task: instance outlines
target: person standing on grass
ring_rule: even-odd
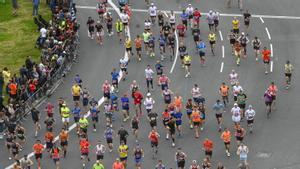
[[[40,1],[41,0],[35,0],[31,1],[33,2],[33,14],[31,15],[36,16],[38,15],[38,9]]]
[[[13,16],[16,16],[17,14],[18,4],[17,0],[12,0],[13,14]],[[4,1],[5,3],[5,0]]]

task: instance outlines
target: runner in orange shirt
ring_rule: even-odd
[[[86,138],[82,138],[79,143],[80,145],[81,157],[83,164],[82,163],[84,169],[86,165],[85,163],[86,161],[85,162],[86,158],[89,162],[90,161],[89,154],[89,147],[90,145],[87,139]]]
[[[268,72],[270,60],[271,51],[266,48],[268,47],[264,47],[262,53],[261,51],[263,62],[264,62],[265,70],[265,74],[269,73]]]
[[[61,147],[62,147],[64,159],[66,157],[67,151],[68,142],[69,138],[69,134],[68,133],[65,129],[66,128],[62,128],[62,129],[59,135],[60,143]]]
[[[275,111],[275,106],[276,98],[278,90],[278,89],[274,82],[271,82],[270,86],[268,88],[269,91],[272,96],[272,102],[273,100],[271,108],[272,106]]]
[[[112,169],[125,169],[125,168],[122,162],[121,163],[119,158],[117,158],[113,164]]]
[[[213,145],[213,141],[207,138],[203,141],[203,149],[205,152],[205,156],[210,159],[212,158]]]
[[[182,112],[181,111],[183,106],[182,103],[182,97],[178,94],[177,93],[175,97],[174,95],[174,103],[173,101],[176,111]]]
[[[51,152],[49,151],[51,150],[53,146],[54,134],[52,132],[48,131],[47,131],[44,136],[44,140],[45,138],[47,152]]]
[[[42,153],[44,149],[44,145],[40,143],[42,142],[40,140],[36,140],[36,142],[33,146],[33,151],[38,164],[38,169],[42,168],[41,167],[41,165]]]
[[[228,94],[229,96],[229,86],[226,85],[224,81],[220,87],[219,92],[221,96],[225,107],[226,107],[227,103],[229,103]]]
[[[191,115],[192,120],[195,132],[195,138],[199,138],[199,130],[201,123],[201,116],[199,111],[197,107],[195,106],[193,109],[193,111]]]
[[[227,129],[229,128],[225,128],[222,134],[221,135],[221,139],[223,139],[225,145],[226,153],[229,158],[230,155],[230,151],[229,153],[230,148],[231,134],[231,132]]]
[[[140,36],[141,35],[137,35],[134,41],[137,55],[138,59],[138,61],[141,61],[141,57],[142,45],[143,40],[142,39]]]

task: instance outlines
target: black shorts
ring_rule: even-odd
[[[222,118],[222,114],[215,114],[216,118]]]
[[[164,23],[159,21],[158,24],[161,28],[162,27]]]
[[[248,45],[244,43],[241,43],[241,46],[244,48]]]
[[[193,15],[189,15],[189,19],[192,19],[193,17]]]
[[[128,48],[126,48],[126,51],[129,52],[130,51],[131,52],[132,51],[132,47]]]
[[[124,158],[120,158],[121,163],[122,162],[127,160],[127,157],[122,157]]]
[[[289,78],[291,78],[291,75],[293,74],[289,73],[285,73],[285,76]]]
[[[266,107],[267,106],[271,106],[272,105],[272,101],[270,102],[265,102]]]
[[[80,100],[80,96],[73,96],[73,101],[79,101]]]
[[[127,68],[121,68],[122,73],[123,72],[127,72]]]
[[[185,66],[190,67],[192,65],[189,63],[187,64],[185,64]]]
[[[224,142],[225,146],[230,145],[230,141],[228,142]]]
[[[170,121],[168,120],[163,120],[163,124],[166,128],[168,122]]]
[[[136,48],[136,51],[139,52],[143,49],[140,47],[141,48]]]
[[[212,26],[213,28],[214,24],[208,24],[210,29]]]
[[[272,100],[276,100],[276,95],[272,95]]]
[[[237,42],[236,41],[235,39],[230,39],[230,44],[233,45]]]
[[[238,34],[239,34],[239,29],[233,29],[233,33]]]
[[[46,149],[51,149],[53,146],[53,142],[46,142]]]
[[[187,20],[182,20],[182,23],[185,25],[187,25]]]
[[[169,129],[170,135],[174,135],[175,133],[175,127],[174,129],[172,128]]]
[[[25,136],[23,135],[17,135],[18,139],[22,140],[21,141],[25,140]]]
[[[97,155],[96,158],[98,160],[102,160],[104,158],[103,154],[99,154],[101,155]]]
[[[110,93],[104,93],[104,98],[106,98],[110,99]]]
[[[113,143],[113,139],[111,138],[107,138],[106,140],[107,144],[109,144]]]
[[[123,22],[123,25],[126,26],[128,25],[128,22]]]
[[[38,159],[42,159],[42,154],[35,154],[35,158]]]
[[[212,151],[205,151],[205,155],[208,156],[212,156]]]
[[[185,160],[180,160],[182,161],[178,161],[177,164],[178,168],[184,168],[185,164]]]
[[[199,55],[200,57],[204,57],[205,56],[205,52],[203,51],[199,51]]]
[[[250,21],[244,21],[244,23],[247,27],[248,25],[249,27]]]
[[[184,59],[184,55],[180,55],[180,59],[183,60]]]
[[[269,64],[270,61],[266,60],[262,61],[265,63],[263,64]]]
[[[98,116],[94,116],[96,117],[92,117],[92,121],[94,122],[98,122],[99,121]]]
[[[167,99],[169,100],[164,100],[165,104],[170,104],[171,103],[171,99]]]
[[[219,20],[214,20],[214,25],[216,28],[219,24]]]
[[[87,152],[81,152],[81,156],[88,156],[90,154]]]
[[[62,141],[64,142],[60,142],[60,145],[63,147],[68,145],[68,141]]]
[[[77,123],[79,122],[80,117],[74,117],[74,122]]]
[[[151,140],[151,147],[158,147],[158,142],[152,142]]]
[[[243,141],[244,137],[236,136],[236,139],[239,141]]]
[[[150,125],[152,128],[157,126],[157,122],[155,120],[154,122],[150,122]]]
[[[247,104],[238,104],[238,107],[242,108],[240,109],[245,109],[246,105]]]
[[[193,38],[195,42],[198,42],[200,40],[199,37],[200,36],[194,36],[194,38]]]
[[[217,42],[214,41],[209,41],[210,44],[213,45]]]
[[[260,50],[260,47],[256,46],[254,46],[253,49],[256,50]]]
[[[94,27],[90,27],[88,28],[89,32],[92,32],[90,33],[94,32]]]
[[[198,127],[200,126],[200,122],[193,122],[194,127],[195,126],[199,126]]]
[[[254,120],[254,119],[250,120],[247,120],[247,124],[250,125],[248,124],[253,124]]]
[[[184,37],[184,33],[178,33],[179,37]]]

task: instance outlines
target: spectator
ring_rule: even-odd
[[[7,85],[11,77],[11,74],[7,67],[4,67],[2,73],[4,80],[4,85]]]
[[[4,73],[0,72],[0,97],[2,97],[3,93],[4,79],[3,74]]]
[[[33,16],[37,16],[38,14],[38,9],[40,1],[41,0],[33,0]]]
[[[17,14],[18,5],[17,0],[12,0],[13,14],[13,16],[16,16]]]
[[[46,31],[45,27],[42,27],[40,30],[40,43],[39,41],[41,48],[43,46],[47,36],[47,29]]]

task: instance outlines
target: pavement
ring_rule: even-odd
[[[235,153],[237,147],[234,140],[232,147],[232,157],[226,157],[223,143],[217,130],[216,121],[211,107],[219,96],[217,92],[220,83],[224,81],[228,82],[228,75],[233,68],[240,76],[240,82],[249,98],[247,104],[252,104],[257,113],[255,121],[254,133],[245,135],[245,143],[250,149],[248,160],[252,169],[300,169],[300,144],[299,140],[300,126],[298,120],[300,116],[298,106],[300,102],[300,80],[298,75],[300,60],[297,56],[300,43],[298,29],[300,25],[300,20],[292,19],[252,18],[249,33],[251,40],[256,35],[262,40],[263,46],[273,47],[273,72],[267,75],[264,74],[264,68],[261,62],[256,62],[252,48],[248,47],[249,56],[246,60],[242,60],[241,66],[237,67],[231,54],[229,43],[226,36],[231,26],[232,17],[225,16],[221,17],[219,29],[223,38],[218,34],[216,50],[216,56],[212,56],[208,49],[206,67],[199,66],[199,57],[195,53],[194,44],[189,30],[185,42],[193,58],[191,73],[192,78],[184,78],[184,71],[180,66],[179,59],[176,63],[168,61],[163,62],[164,70],[171,80],[171,90],[183,96],[184,102],[191,97],[190,91],[194,83],[199,84],[207,101],[207,119],[204,130],[201,134],[199,139],[194,139],[193,130],[189,130],[185,114],[183,118],[183,137],[176,137],[176,147],[181,147],[188,157],[186,167],[190,164],[192,160],[202,161],[204,154],[202,150],[202,141],[206,138],[212,139],[215,144],[212,163],[215,169],[217,162],[221,162],[229,169],[235,169],[240,160]],[[63,83],[51,97],[43,104],[39,108],[42,113],[47,101],[57,105],[58,97],[63,97],[72,108],[71,87],[75,75],[79,73],[83,80],[83,84],[98,101],[102,97],[101,86],[106,79],[110,79],[110,73],[113,68],[118,68],[118,61],[124,54],[123,44],[119,44],[116,36],[108,37],[106,34],[103,46],[98,46],[94,40],[90,40],[87,36],[86,21],[88,16],[97,17],[96,10],[78,8],[78,19],[81,25],[80,34],[80,55],[79,62],[73,66],[72,72],[68,74]],[[143,168],[154,168],[158,158],[162,159],[168,168],[175,168],[174,155],[176,148],[171,148],[171,142],[164,139],[165,132],[160,121],[158,123],[158,131],[162,136],[157,160],[152,159],[150,144],[147,137],[150,130],[148,122],[142,117],[139,134],[139,142],[146,153],[142,164]],[[252,14],[279,16],[300,16],[298,9],[300,1],[294,0],[281,1],[277,0],[266,0],[264,1],[245,1],[244,5]],[[240,14],[239,10],[235,7],[228,9],[218,0],[204,1],[206,0],[192,1],[169,0],[159,1],[154,1],[158,9],[169,10],[181,10],[189,3],[199,8],[201,12],[206,12],[210,9],[216,9],[221,13],[233,13]],[[120,94],[128,91],[131,80],[137,80],[145,95],[145,85],[144,70],[147,64],[155,65],[156,59],[143,56],[142,62],[138,63],[134,57],[128,67],[129,75],[127,80],[120,82]],[[80,155],[77,137],[74,131],[70,131],[70,142],[66,159],[61,159],[61,169],[81,169]],[[279,89],[276,110],[272,115],[271,119],[266,119],[264,102],[262,96],[271,81],[275,82]],[[141,34],[144,23],[144,19],[148,17],[145,12],[134,12],[130,26],[131,37],[134,38],[137,34]],[[26,129],[27,142],[21,154],[31,153],[34,140],[34,126],[30,116],[22,123]],[[130,132],[128,143],[130,150],[128,162],[128,169],[134,168],[132,149],[135,145],[130,128],[130,123],[121,122],[122,114],[117,114],[114,129],[118,130],[122,123]],[[288,58],[295,67],[295,72],[293,78],[293,85],[288,91],[284,89],[283,65]],[[103,131],[105,127],[105,119],[101,114],[97,132],[93,132],[89,127],[89,136],[92,146],[96,145],[98,139],[103,140]],[[7,159],[7,152],[2,139],[0,145],[0,168],[5,168],[13,162]],[[156,102],[154,110],[160,114],[163,109],[163,100],[159,89],[157,86],[152,94]],[[118,154],[116,149],[111,153],[106,153],[104,157],[105,168],[110,168]],[[48,169],[56,168],[53,162],[45,152],[42,164],[43,168]],[[224,119],[224,126],[232,127],[230,109],[233,103],[232,99]],[[133,9],[146,9],[144,1],[130,0]],[[81,6],[96,6],[96,0],[81,0],[76,3]],[[201,33],[206,41],[208,33],[208,27],[202,17],[201,28]],[[55,133],[57,135],[62,126],[57,113],[56,116]],[[95,160],[94,149],[91,153],[91,162],[87,165],[89,169]],[[115,149],[118,145],[119,138],[115,138]],[[112,12],[114,17],[117,18],[117,12]],[[42,134],[37,137],[43,141]],[[45,131],[43,123],[41,133]],[[159,32],[156,26],[153,31]],[[157,58],[160,52],[156,50]],[[171,71],[173,63],[175,70]],[[246,128],[245,121],[242,125]],[[42,119],[46,116],[42,114]]]

